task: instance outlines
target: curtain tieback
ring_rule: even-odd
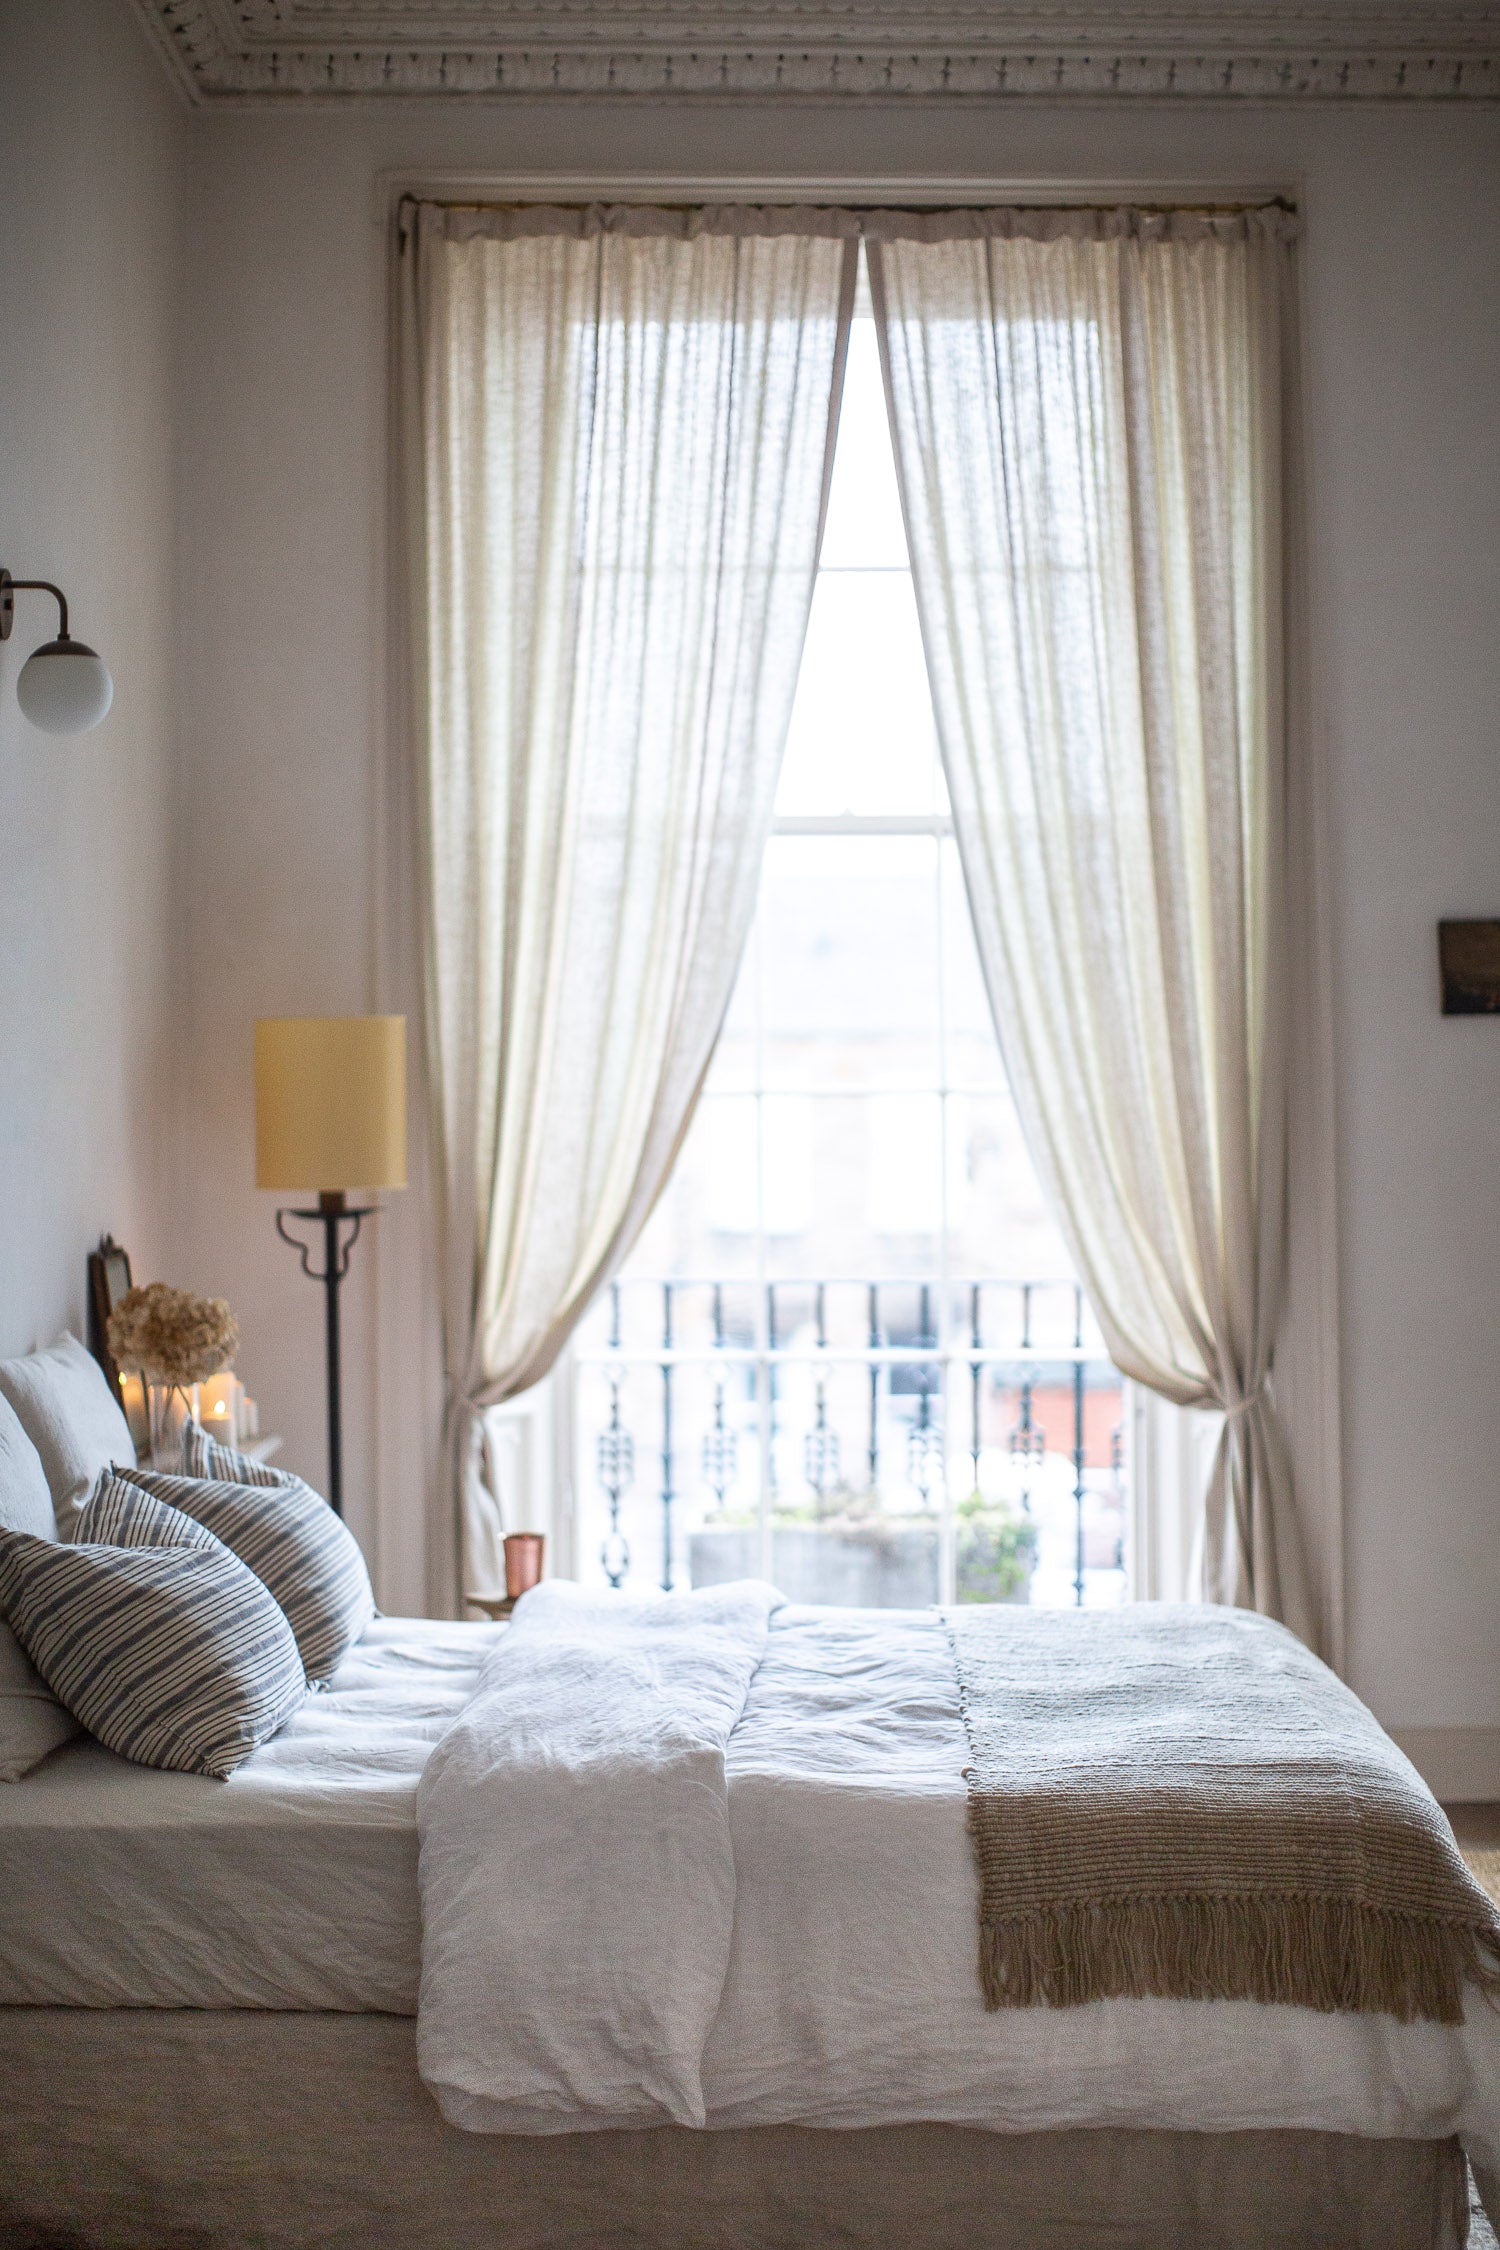
[[[1245,1397],[1234,1403],[1222,1408],[1227,1421],[1234,1422],[1241,1420],[1256,1407],[1265,1401],[1267,1394],[1267,1386],[1263,1381]]]

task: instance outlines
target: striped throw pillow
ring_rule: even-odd
[[[125,1547],[178,1546],[208,1550],[222,1544],[205,1526],[130,1482],[120,1473],[106,1471],[100,1475],[88,1500],[76,1520],[70,1543]]]
[[[192,1478],[267,1488],[291,1485],[300,1481],[290,1472],[261,1463],[215,1439],[196,1419],[190,1417],[183,1425],[181,1448],[181,1468],[184,1475]]]
[[[255,1747],[277,1732],[306,1694],[306,1681],[290,1625],[259,1579],[203,1527],[153,1502],[151,1516],[136,1511],[147,1495],[121,1496],[106,1475],[83,1513],[91,1530],[110,1523],[124,1539],[68,1545],[0,1529],[0,1608],[49,1688],[90,1733],[120,1755],[145,1765],[227,1778]]]
[[[323,1499],[299,1478],[268,1487],[169,1475],[150,1470],[121,1468],[115,1473],[194,1519],[222,1540],[264,1583],[291,1623],[309,1682],[323,1685],[375,1615],[373,1591],[362,1553],[351,1533]]]

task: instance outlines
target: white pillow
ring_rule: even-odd
[[[0,1623],[0,1782],[11,1783],[21,1780],[50,1752],[82,1731],[78,1722],[53,1695],[7,1624]]]
[[[0,1623],[0,1782],[17,1782],[58,1745],[80,1732],[78,1724],[52,1694],[7,1625]],[[0,1395],[0,1528],[22,1531],[47,1540],[55,1539],[53,1503],[41,1460],[10,1404]]]
[[[0,1394],[10,1403],[43,1464],[54,1510],[55,1536],[67,1539],[101,1472],[115,1462],[133,1466],[137,1460],[126,1419],[98,1363],[74,1337],[66,1334],[50,1347],[21,1358],[0,1362]]]
[[[56,1536],[53,1504],[45,1470],[39,1454],[7,1399],[0,1394],[0,1528],[24,1531],[38,1537],[51,1538]]]

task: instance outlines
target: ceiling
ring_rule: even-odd
[[[1500,0],[1313,0],[1019,0],[748,0],[705,7],[686,0],[136,0],[186,96],[197,104],[283,103],[437,95],[465,100],[511,94],[840,96],[871,101],[907,97],[1378,101],[1500,100]]]

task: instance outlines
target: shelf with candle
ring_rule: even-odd
[[[204,1429],[213,1437],[230,1448],[237,1447],[240,1437],[252,1435],[244,1409],[247,1403],[243,1386],[231,1370],[225,1369],[199,1386],[198,1417]]]
[[[176,1468],[175,1451],[182,1423],[189,1413],[195,1414],[207,1432],[219,1442],[258,1461],[267,1461],[280,1450],[283,1440],[278,1434],[261,1434],[258,1405],[232,1373],[226,1370],[202,1383],[175,1394],[169,1418],[170,1457],[163,1465]],[[121,1401],[141,1465],[151,1460],[151,1415],[147,1386],[139,1375],[122,1373],[119,1377]]]

